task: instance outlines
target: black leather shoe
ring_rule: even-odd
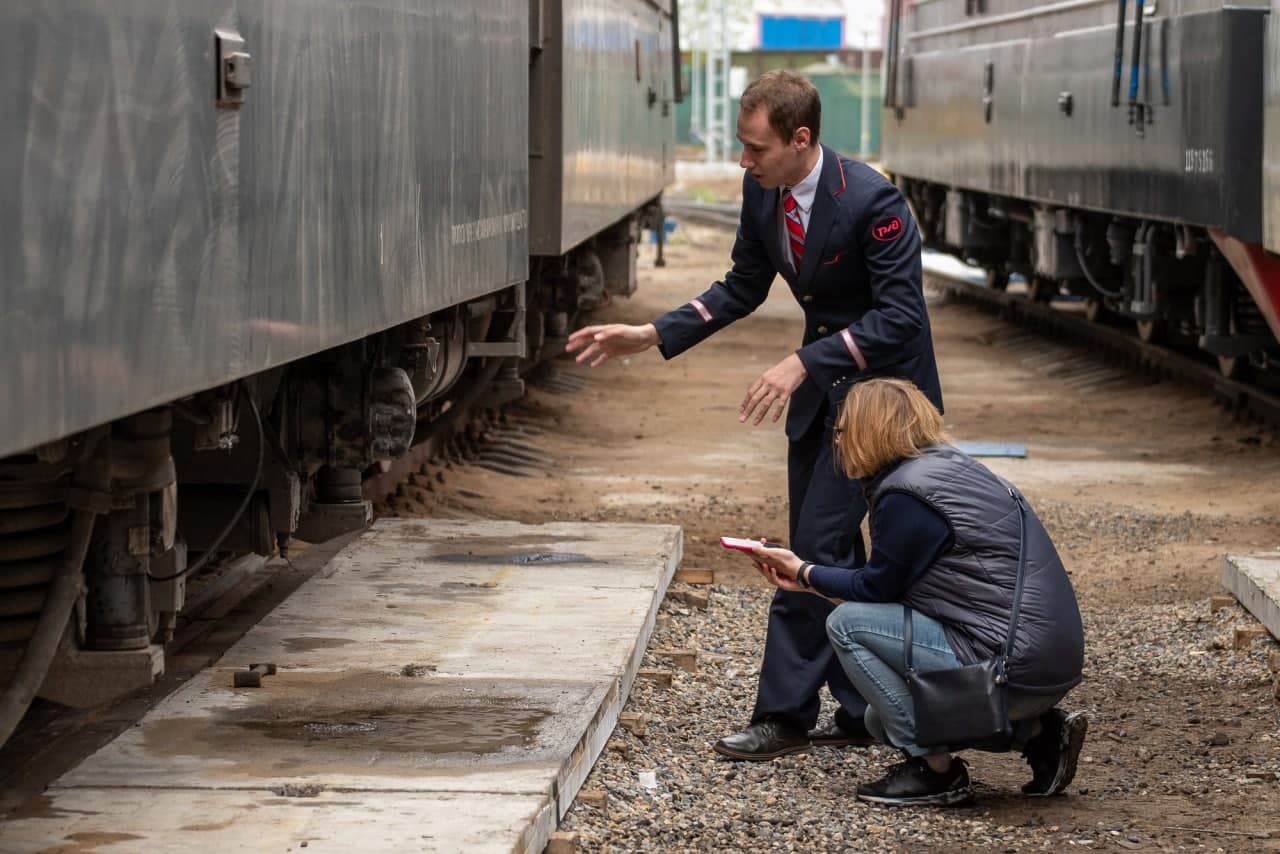
[[[784,755],[808,750],[811,744],[800,729],[778,719],[765,719],[749,726],[742,731],[718,740],[713,747],[716,752],[732,759],[754,761],[771,760]]]
[[[816,746],[867,746],[877,743],[860,720],[853,721],[847,726],[843,726],[833,718],[828,722],[808,731],[807,736],[810,743]]]

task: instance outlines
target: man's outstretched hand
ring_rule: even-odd
[[[807,376],[807,371],[797,354],[793,353],[789,356],[762,374],[749,388],[740,408],[740,422],[746,422],[755,411],[756,415],[753,423],[759,425],[776,403],[777,408],[773,416],[775,422],[781,417],[793,392],[798,388]]]
[[[612,324],[587,326],[577,330],[570,335],[566,344],[566,352],[582,351],[574,358],[577,363],[590,362],[590,367],[596,367],[611,358],[639,353],[659,343],[660,338],[654,325],[649,323],[641,325]]]

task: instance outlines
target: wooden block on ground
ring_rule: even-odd
[[[689,591],[677,590],[668,592],[666,597],[700,610],[704,610],[708,607],[709,601],[709,593],[701,591]]]
[[[576,854],[579,850],[579,834],[572,832],[553,831],[549,836],[547,844],[544,850],[544,854]]]
[[[698,669],[696,651],[675,649],[655,649],[651,651],[656,655],[670,660],[682,670],[691,673],[697,673]]]
[[[1273,673],[1280,673],[1280,650],[1274,649],[1270,649],[1267,653],[1267,662],[1269,670]]]
[[[1214,595],[1210,597],[1209,606],[1210,612],[1213,613],[1236,604],[1236,600],[1234,596],[1227,594],[1222,594],[1218,595]]]
[[[578,792],[577,799],[579,802],[597,809],[604,809],[607,805],[607,791],[600,789],[583,789]]]
[[[698,585],[709,585],[714,583],[714,571],[706,569],[677,569],[674,575],[674,581]]]
[[[630,746],[624,741],[620,739],[610,739],[606,746],[606,751],[617,754],[625,758],[630,755]]]
[[[671,671],[667,670],[647,668],[642,668],[637,671],[637,678],[652,681],[660,687],[668,688],[672,686],[673,680],[673,675]]]
[[[1267,636],[1269,634],[1266,628],[1261,626],[1252,626],[1248,627],[1236,627],[1234,631],[1233,648],[1237,650],[1248,650],[1255,638]]]
[[[671,625],[673,621],[671,616],[668,614],[659,614],[656,618],[656,625],[665,627]]]
[[[641,738],[645,735],[647,724],[647,715],[643,713],[631,712],[622,712],[619,717],[620,724],[627,729],[634,735]]]

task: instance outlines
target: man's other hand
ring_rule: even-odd
[[[793,353],[773,367],[764,372],[750,387],[740,407],[740,422],[746,422],[755,411],[756,415],[753,423],[759,425],[776,403],[776,410],[773,416],[775,422],[781,417],[792,394],[801,384],[807,376],[807,372],[798,355]]]
[[[612,324],[587,326],[577,330],[570,335],[566,344],[566,352],[582,351],[574,358],[578,364],[590,360],[590,367],[596,367],[611,358],[639,353],[659,343],[660,338],[654,325],[650,323],[641,325]]]

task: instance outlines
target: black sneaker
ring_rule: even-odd
[[[856,792],[858,799],[879,804],[909,806],[946,806],[959,804],[969,800],[973,794],[965,761],[953,756],[950,768],[942,773],[933,771],[923,757],[917,757],[893,766],[884,777],[872,783],[859,785]]]
[[[1032,769],[1033,779],[1022,786],[1023,793],[1031,796],[1046,797],[1062,792],[1074,777],[1088,726],[1088,720],[1084,712],[1069,713],[1056,707],[1041,717],[1042,732],[1027,743],[1023,750],[1023,755]]]

